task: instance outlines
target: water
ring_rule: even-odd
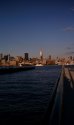
[[[5,122],[9,122],[9,123],[17,121],[19,123],[24,123],[26,125],[34,125],[39,124],[41,123],[43,119],[45,114],[48,107],[49,102],[58,78],[60,74],[61,70],[61,66],[46,66],[42,67],[37,67],[33,70],[20,72],[11,74],[0,75],[0,120],[2,123]]]

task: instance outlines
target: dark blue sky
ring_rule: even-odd
[[[36,56],[37,56],[38,58],[40,49],[42,49],[44,53],[44,56],[48,56],[50,54],[54,56],[69,55],[74,55],[74,1],[72,0],[29,0],[0,0],[0,53],[9,53],[12,55],[25,55],[22,53],[27,52],[29,52],[31,57]]]

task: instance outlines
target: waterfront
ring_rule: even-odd
[[[10,74],[0,75],[0,114],[1,122],[9,122],[9,123],[17,121],[18,123],[21,122],[25,123],[26,125],[31,124],[36,124],[36,123],[40,124],[41,120],[42,121],[46,111],[52,94],[58,78],[60,74],[61,70],[61,66],[45,66],[43,67],[36,67],[35,70],[25,71],[27,72],[21,72]]]

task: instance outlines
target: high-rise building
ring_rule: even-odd
[[[29,54],[28,53],[24,53],[24,58],[25,60],[29,60]]]
[[[49,60],[51,60],[51,55],[49,55]]]
[[[6,55],[4,55],[5,62],[6,61],[10,61],[10,54]]]
[[[10,53],[8,56],[8,61],[10,61]]]
[[[8,61],[8,55],[4,55],[5,62],[6,61]]]
[[[42,61],[43,57],[43,53],[44,52],[40,51],[40,58]]]
[[[2,60],[3,56],[2,52],[1,54],[0,52],[0,60]]]
[[[72,56],[69,56],[69,59],[72,60]]]

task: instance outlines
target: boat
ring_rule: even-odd
[[[43,66],[43,64],[37,64],[34,66]]]

